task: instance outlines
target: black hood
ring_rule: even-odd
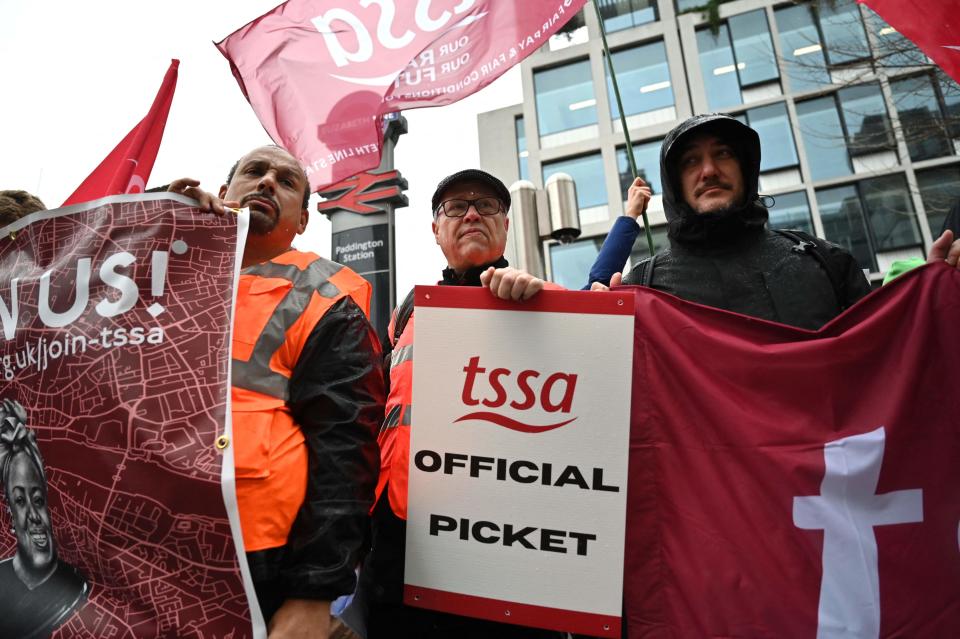
[[[661,148],[660,165],[665,215],[668,222],[671,243],[678,242],[687,245],[704,245],[729,244],[731,240],[763,230],[768,217],[766,208],[760,204],[758,192],[761,152],[758,134],[748,126],[729,116],[722,114],[706,114],[689,118],[668,133]],[[705,133],[715,135],[731,146],[736,154],[743,174],[745,198],[743,203],[722,211],[697,215],[684,200],[677,167],[677,155],[683,147],[683,142],[691,136]]]

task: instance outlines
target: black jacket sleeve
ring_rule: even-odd
[[[360,560],[360,552],[369,539],[369,517],[379,470],[379,456],[376,438],[384,407],[384,384],[378,340],[364,313],[348,296],[331,307],[312,330],[291,377],[289,403],[294,419],[303,432],[308,453],[308,480],[305,500],[299,511],[283,553],[280,577],[284,598],[309,598],[330,600],[353,591],[355,584],[355,568]]]
[[[835,273],[842,274],[838,285],[837,296],[841,311],[851,306],[872,291],[870,284],[856,260],[851,254],[839,246],[819,239],[827,250],[827,258],[831,263],[831,268]]]

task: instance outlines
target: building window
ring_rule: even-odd
[[[878,15],[867,7],[866,12],[866,20],[867,28],[875,34],[873,58],[875,65],[893,68],[915,66],[924,66],[931,63],[927,58],[912,42],[890,26]]]
[[[786,73],[789,78],[791,90],[796,93],[817,89],[832,82],[826,67],[826,61],[819,32],[815,22],[812,7],[808,5],[795,5],[776,10],[775,17],[779,33]]]
[[[960,137],[960,85],[938,69],[934,72],[938,79],[938,84],[940,91],[940,95],[943,99],[944,113],[947,124],[947,128],[951,136],[955,138]]]
[[[852,253],[862,267],[877,271],[876,252],[890,251],[921,245],[921,237],[904,175],[898,174],[864,180],[855,184],[817,191],[817,201],[827,240],[840,244]]]
[[[608,33],[634,27],[658,20],[656,0],[595,0],[598,4],[603,21],[604,28]]]
[[[797,103],[797,110],[800,128],[813,180],[827,179],[850,174],[853,170],[852,158],[893,150],[895,143],[880,88],[876,83],[846,87],[833,95]]]
[[[922,241],[908,186],[905,177],[900,174],[879,177],[861,181],[858,185],[863,200],[876,251],[885,251],[921,245]]]
[[[800,230],[809,234],[814,234],[807,194],[803,191],[774,195],[774,204],[769,210],[769,228],[776,229]]]
[[[741,86],[745,87],[777,80],[779,75],[765,10],[757,10],[730,17],[728,21]]]
[[[890,83],[894,104],[899,115],[900,127],[905,139],[911,159],[917,161],[952,154],[953,146],[948,133],[945,117],[945,107],[942,103],[938,89],[930,75],[923,75],[895,80]]]
[[[758,10],[731,17],[725,25],[720,25],[716,35],[708,28],[697,31],[697,40],[702,74],[710,108],[714,110],[741,104],[743,99],[741,90],[778,80],[779,75],[766,17],[765,10]]]
[[[820,25],[826,47],[826,51],[828,62],[833,65],[838,65],[861,59],[868,58],[871,54],[866,37],[860,11],[855,0],[837,0],[830,2],[822,2],[817,4],[820,17]]]
[[[581,9],[555,33],[548,41],[548,49],[551,51],[559,50],[579,44],[587,42],[589,38],[584,15],[583,9]]]
[[[639,175],[650,187],[654,195],[662,193],[662,186],[660,176],[660,152],[662,144],[662,140],[633,144],[634,158]],[[625,202],[627,198],[627,192],[634,179],[624,148],[618,148],[616,154],[621,195]]]
[[[796,105],[802,138],[808,160],[812,180],[827,179],[850,174],[853,170],[844,143],[844,131],[833,95],[822,98],[801,102]]]
[[[759,134],[762,151],[761,158],[761,172],[781,169],[798,165],[798,161],[792,129],[784,102],[752,109],[745,111],[746,123]]]
[[[702,74],[709,107],[713,110],[741,104],[742,100],[739,83],[736,73],[736,63],[729,41],[729,33],[726,24],[720,25],[716,36],[708,28],[697,31],[697,43]]]
[[[515,131],[518,156],[518,160],[519,176],[521,180],[529,180],[529,174],[528,159],[529,153],[527,149],[524,118],[522,115],[515,119]]]
[[[589,61],[583,60],[571,64],[535,72],[534,77],[534,84],[539,133],[541,137],[597,123],[596,101],[594,96]]]
[[[916,172],[916,176],[931,235],[935,239],[939,237],[946,217],[952,207],[960,204],[960,165],[950,165]]]
[[[662,40],[628,49],[612,52],[612,59],[626,116],[674,107],[674,98],[667,61],[666,51]],[[618,119],[620,115],[613,89],[613,84],[607,70],[606,79],[612,119]]]
[[[895,147],[895,142],[883,97],[878,84],[870,83],[843,88],[837,93],[847,134],[847,147],[852,157],[891,150]]]
[[[839,245],[853,255],[861,268],[873,272],[877,270],[875,257],[868,238],[864,216],[858,192],[854,184],[841,187],[819,190],[815,193],[826,239]]]
[[[595,223],[607,219],[607,213],[605,209],[601,215],[585,214],[585,210],[597,207],[605,207],[608,203],[601,155],[597,153],[591,155],[557,161],[544,164],[542,168],[542,177],[545,185],[550,176],[556,173],[566,173],[572,177],[576,186],[577,194],[577,201],[581,216],[581,224]]]
[[[700,10],[704,8],[708,0],[676,0],[677,13],[683,13],[695,10]]]
[[[643,260],[651,256],[646,238],[646,234],[642,228],[631,250],[630,263],[632,269]],[[655,254],[664,250],[669,247],[668,230],[668,225],[660,225],[651,228],[651,234],[653,241]]]
[[[572,290],[579,290],[588,282],[590,269],[596,259],[604,237],[593,237],[567,244],[553,244],[549,246],[552,280],[567,289]]]

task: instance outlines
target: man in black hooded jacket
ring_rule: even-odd
[[[673,129],[665,138],[661,151],[661,171],[664,207],[669,226],[670,248],[640,263],[622,279],[622,284],[642,284],[695,302],[759,318],[816,330],[868,293],[871,288],[852,255],[825,240],[798,233],[786,235],[766,228],[768,213],[759,200],[760,142],[755,130],[724,114],[694,116]],[[606,288],[594,283],[594,290]]]

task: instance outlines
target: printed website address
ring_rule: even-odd
[[[41,372],[47,369],[52,361],[65,357],[85,354],[88,349],[105,350],[126,346],[140,346],[146,343],[152,345],[161,344],[164,340],[163,328],[157,327],[133,327],[129,328],[103,328],[96,336],[76,335],[65,335],[55,338],[41,337],[26,343],[23,347],[11,354],[4,354],[1,361],[4,379],[11,382],[19,372],[34,370]]]

